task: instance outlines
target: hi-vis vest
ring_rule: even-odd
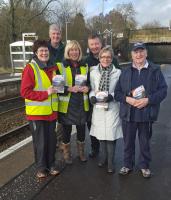
[[[26,113],[28,115],[49,115],[53,113],[53,111],[57,111],[58,109],[58,101],[57,94],[53,94],[48,96],[48,99],[47,99],[43,101],[34,101],[27,99],[25,99]],[[48,77],[44,71],[40,69],[38,65],[35,63],[29,63],[32,68],[34,72],[35,78],[35,86],[34,91],[46,91],[51,85],[51,83]]]
[[[64,75],[65,83],[66,86],[72,86],[72,74],[70,66],[64,67],[62,63],[57,63],[58,69],[59,67],[60,74]],[[67,113],[69,102],[71,94],[69,91],[68,95],[64,96],[63,95],[59,95],[59,104],[58,108],[59,112],[63,113]],[[84,106],[84,110],[87,111],[89,110],[89,106],[88,95],[84,93],[83,92]],[[88,72],[88,67],[82,66],[80,66],[80,68],[81,74],[86,75]]]

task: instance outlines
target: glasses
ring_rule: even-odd
[[[50,51],[48,50],[47,50],[39,49],[38,52],[41,53],[46,53]]]
[[[99,58],[102,59],[106,59],[108,60],[113,59],[109,56],[103,56]]]

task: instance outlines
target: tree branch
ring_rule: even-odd
[[[42,11],[38,13],[27,20],[28,23],[38,16],[42,15],[49,5],[53,2],[58,1],[59,0],[52,0],[48,1],[44,8],[41,10]]]

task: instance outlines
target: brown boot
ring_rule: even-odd
[[[61,146],[61,148],[63,152],[63,156],[66,164],[72,164],[72,159],[70,147],[70,143],[64,144],[66,143],[62,143]]]
[[[77,145],[79,157],[82,162],[86,162],[87,160],[85,156],[84,147],[85,147],[85,143],[83,142],[77,141]]]

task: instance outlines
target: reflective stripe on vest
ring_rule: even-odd
[[[53,111],[57,111],[58,109],[58,99],[57,94],[53,94],[47,97],[49,98],[43,101],[34,101],[27,99],[25,99],[26,110],[26,114],[29,115],[49,115],[53,113]],[[51,85],[51,83],[46,73],[42,70],[39,67],[36,63],[29,63],[32,68],[34,72],[35,80],[35,86],[34,91],[47,91],[47,90]]]
[[[70,66],[64,67],[62,63],[57,63],[58,69],[59,67],[60,74],[64,75],[65,81],[65,86],[70,86],[71,88],[72,84],[72,74]],[[59,112],[66,113],[67,113],[69,102],[71,94],[70,91],[67,96],[59,95]],[[89,106],[88,95],[84,93],[83,95],[84,105],[84,110],[87,111],[89,110]],[[80,68],[81,74],[86,75],[88,72],[88,66],[84,67],[86,66],[80,66]]]

